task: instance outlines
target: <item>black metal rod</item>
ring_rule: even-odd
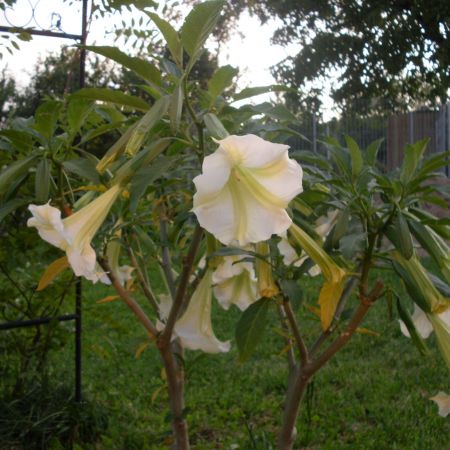
[[[0,330],[6,330],[18,328],[35,326],[43,324],[47,324],[55,320],[59,322],[69,321],[72,320],[76,320],[76,314],[69,314],[55,317],[45,317],[27,320],[21,321],[13,321],[1,324],[0,325]]]
[[[16,33],[25,32],[34,35],[44,36],[51,37],[67,39],[76,40],[82,40],[82,35],[72,34],[61,32],[55,32],[47,30],[39,30],[16,27],[0,26],[0,32],[4,32],[18,34]]]
[[[81,356],[82,348],[82,341],[81,337],[82,329],[82,282],[81,278],[77,278],[75,288],[75,308],[76,312],[75,317],[75,402],[82,402],[82,390],[81,386],[82,372],[82,360]]]

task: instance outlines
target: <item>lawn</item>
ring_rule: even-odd
[[[397,318],[390,319],[386,300],[382,299],[372,308],[363,326],[380,335],[358,334],[318,375],[310,386],[298,424],[298,435],[295,448],[320,449],[448,449],[450,421],[438,416],[436,405],[428,399],[440,390],[449,391],[448,372],[437,350],[433,335],[429,340],[431,355],[425,358],[420,355],[411,342],[400,333]],[[164,379],[156,351],[146,344],[145,332],[119,300],[98,304],[98,300],[113,293],[100,285],[92,287],[85,283],[84,301],[83,370],[83,388],[85,397],[106,408],[110,426],[95,449],[168,449],[170,427]],[[191,351],[186,354],[187,385],[186,400],[193,449],[263,449],[274,448],[276,433],[281,417],[287,370],[285,356],[280,354],[284,345],[274,309],[273,315],[257,350],[248,362],[238,363],[235,343],[228,354],[206,355]],[[234,308],[227,312],[215,307],[214,321],[216,334],[221,339],[232,339],[239,311]],[[53,356],[55,364],[71,378],[73,366],[73,349],[70,343],[64,350]],[[300,307],[298,311],[306,335],[319,327],[316,318],[306,308]],[[305,289],[303,302],[313,305],[316,289],[314,280]]]

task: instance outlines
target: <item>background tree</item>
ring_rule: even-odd
[[[353,104],[361,99],[378,100],[369,107],[400,108],[413,104],[435,103],[447,100],[450,83],[450,3],[446,0],[370,0],[362,2],[357,0],[320,1],[298,0],[265,0],[256,2],[249,0],[231,0],[227,5],[228,11],[223,17],[224,25],[231,26],[246,8],[265,22],[274,16],[283,22],[273,35],[274,43],[285,45],[292,43],[299,44],[301,49],[295,56],[289,57],[274,68],[274,74],[278,80],[299,88],[305,92],[332,76],[338,78],[338,83],[334,83],[331,89],[332,98],[340,105]],[[291,99],[297,100],[300,96],[290,94]],[[222,27],[222,33],[227,33],[227,27]]]

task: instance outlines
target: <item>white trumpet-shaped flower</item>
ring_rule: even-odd
[[[426,313],[415,304],[413,314],[411,318],[416,329],[420,336],[425,339],[428,338],[433,331],[435,332],[439,348],[443,357],[450,371],[450,306],[442,312],[438,313]],[[400,320],[400,327],[401,331],[405,336],[410,337],[410,334],[404,322]]]
[[[217,339],[212,328],[211,318],[212,288],[212,271],[208,269],[191,297],[188,307],[184,313],[176,323],[174,329],[174,333],[181,341],[184,348],[192,350],[201,350],[207,353],[216,353],[229,351],[230,347],[230,342],[222,342]]]
[[[430,398],[430,400],[434,401],[437,404],[438,408],[438,413],[441,417],[445,417],[450,414],[450,396],[445,393],[441,391],[437,395]]]
[[[100,268],[96,261],[96,254],[91,245],[91,241],[105,219],[111,207],[121,191],[120,186],[115,185],[86,206],[66,218],[61,219],[61,212],[48,204],[42,205],[29,205],[29,209],[33,216],[27,222],[27,226],[37,228],[39,234],[44,240],[66,252],[70,264],[76,276],[82,276],[95,283],[99,280],[109,284],[107,276]]]
[[[244,310],[251,304],[257,300],[257,281],[252,262],[238,262],[243,256],[225,256],[214,272],[212,278],[214,294],[221,306],[227,310],[231,304],[235,304],[239,309]]]
[[[302,170],[299,164],[288,157],[288,146],[269,142],[251,134],[243,136],[231,136],[219,141],[219,148],[203,160],[202,174],[194,178],[195,190],[193,210],[201,226],[223,243],[241,246],[266,240],[274,234],[279,234],[287,230],[292,222],[286,211],[289,201],[302,191]]]

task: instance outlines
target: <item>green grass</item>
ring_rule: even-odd
[[[440,390],[449,391],[448,371],[436,348],[433,336],[428,341],[432,355],[422,358],[409,339],[401,335],[397,320],[389,320],[386,300],[381,300],[371,310],[363,326],[378,332],[379,336],[358,335],[319,372],[310,388],[298,422],[298,435],[295,448],[320,449],[393,449],[442,450],[449,446],[450,420],[438,417],[436,405],[428,399]],[[112,292],[97,286],[88,286],[86,282],[84,303],[83,368],[83,393],[109,411],[109,427],[96,449],[166,449],[170,432],[167,396],[161,376],[161,367],[156,349],[147,347],[138,359],[135,352],[146,339],[142,328],[119,300],[99,305],[95,301]],[[277,332],[276,309],[258,349],[249,361],[243,364],[237,361],[236,344],[229,354],[203,355],[198,352],[187,352],[186,359],[188,374],[186,400],[192,445],[194,449],[259,449],[274,448],[277,430],[281,420],[287,373],[286,360],[280,353],[285,344]],[[236,310],[223,311],[216,307],[214,320],[216,333],[221,339],[233,339],[234,327],[240,313]],[[70,345],[52,359],[71,378],[73,368],[73,349]],[[303,307],[298,312],[306,336],[318,329],[317,320]],[[312,304],[316,289],[313,283],[306,288],[305,301]]]

